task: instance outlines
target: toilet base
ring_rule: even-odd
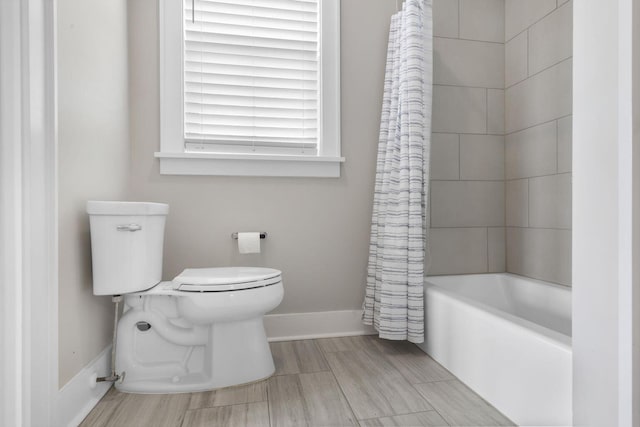
[[[208,325],[194,325],[177,316],[176,298],[168,296],[127,297],[127,308],[118,325],[118,343],[116,361],[117,371],[125,373],[124,381],[114,384],[117,390],[130,393],[157,394],[199,392],[254,382],[273,376],[275,368],[263,324],[263,313],[250,318],[225,322],[218,322]],[[137,325],[143,322],[152,326],[147,330],[140,330]]]

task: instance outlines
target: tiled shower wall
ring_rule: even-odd
[[[504,99],[505,66],[504,57],[504,20],[505,0],[434,0],[434,81],[431,186],[431,231],[430,235],[431,265],[428,274],[455,274],[505,271],[505,266]]]
[[[505,123],[506,143],[505,147],[507,272],[567,285],[571,285],[571,213],[572,39],[572,1],[552,0],[507,0],[505,16],[506,64],[505,78],[506,118]]]
[[[434,0],[434,80],[431,191],[431,262],[430,275],[499,272],[505,271],[568,285],[571,281],[571,113],[572,0]]]

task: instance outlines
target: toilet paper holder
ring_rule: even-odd
[[[260,232],[260,239],[265,239],[267,236],[267,232]],[[237,240],[238,238],[238,232],[235,232],[231,234],[231,238]]]

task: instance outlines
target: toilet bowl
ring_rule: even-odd
[[[121,378],[115,385],[119,391],[141,393],[170,393],[203,391],[257,381],[271,376],[275,369],[263,324],[263,316],[278,306],[284,297],[281,272],[275,269],[251,267],[196,268],[187,269],[170,281],[160,281],[164,225],[169,206],[163,204],[132,202],[90,202],[86,206],[90,216],[94,291],[95,295],[124,295],[124,310],[117,327],[116,368]]]

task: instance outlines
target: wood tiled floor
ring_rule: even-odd
[[[277,371],[273,377],[257,383],[202,393],[163,395],[140,395],[119,393],[112,388],[82,423],[82,427],[164,427],[243,426],[259,427],[300,426],[505,426],[514,424],[468,388],[432,359],[410,343],[381,340],[371,336],[336,338],[273,343],[271,347]]]

